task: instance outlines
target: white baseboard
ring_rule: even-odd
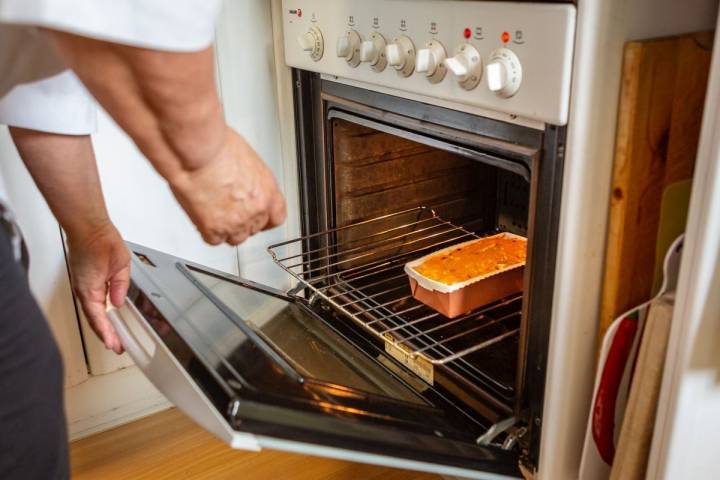
[[[108,374],[89,377],[86,381],[67,389],[65,395],[66,416],[68,423],[69,436],[71,441],[104,431],[171,407],[171,403],[157,390],[153,386],[134,365]]]

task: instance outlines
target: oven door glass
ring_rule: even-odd
[[[156,251],[129,243],[134,254],[129,306],[141,328],[118,325],[127,348],[151,381],[188,415],[235,447],[277,449],[474,478],[519,477],[517,454],[494,447],[478,447],[474,441],[490,426],[451,403],[429,385],[409,377],[368,340],[334,328],[329,320],[333,312],[308,307],[306,303],[273,289],[205,268]],[[161,355],[168,356],[167,366],[159,366]],[[216,429],[208,418],[214,418],[223,425]],[[142,339],[128,331],[143,332]]]

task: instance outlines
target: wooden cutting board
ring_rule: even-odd
[[[650,451],[658,403],[673,310],[673,296],[665,296],[654,300],[650,306],[648,315],[640,345],[619,438],[609,480],[641,480],[646,478],[647,464]]]
[[[656,258],[656,247],[660,218],[660,209],[663,193],[668,186],[692,177],[700,130],[705,93],[711,57],[713,35],[710,31],[670,38],[626,43],[625,47],[607,239],[605,271],[599,323],[599,345],[608,326],[620,313],[651,298]],[[678,224],[682,232],[685,221],[685,215],[676,215],[667,220]]]

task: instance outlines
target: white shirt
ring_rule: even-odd
[[[36,27],[44,27],[120,44],[166,51],[194,51],[204,49],[213,42],[215,21],[221,6],[221,0],[0,0],[0,122],[9,125],[62,134],[89,134],[95,130],[95,108],[92,98],[72,72],[68,70],[55,52],[46,34]]]

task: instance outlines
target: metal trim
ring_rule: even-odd
[[[427,122],[431,119],[433,124],[451,128],[470,133],[530,147],[540,148],[542,144],[543,132],[538,130],[450,109],[393,96],[340,83],[321,79],[321,89],[324,93],[342,98],[383,111],[392,112],[420,121]]]
[[[529,290],[526,304],[533,317],[527,326],[526,355],[519,357],[526,362],[523,375],[518,378],[523,381],[522,391],[526,392],[529,424],[529,443],[528,458],[534,466],[538,465],[543,412],[547,363],[553,303],[554,285],[561,203],[565,154],[566,127],[548,126],[546,130],[542,156],[539,160],[537,188],[535,196],[535,225],[542,227],[533,230],[533,267],[530,273],[530,284],[537,287]]]

